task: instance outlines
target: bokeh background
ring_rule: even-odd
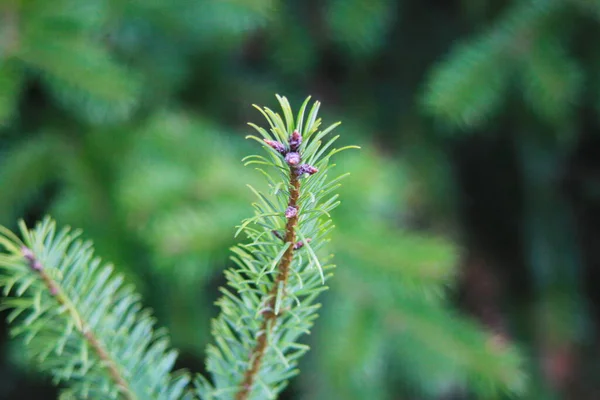
[[[338,156],[338,173],[351,172],[341,191],[342,204],[335,212],[336,229],[329,249],[335,253],[338,266],[316,327],[306,341],[313,347],[301,365],[302,373],[281,396],[285,399],[570,399],[600,399],[600,296],[597,287],[600,275],[600,0],[0,0],[0,223],[13,229],[22,216],[30,225],[47,213],[63,224],[82,228],[100,254],[133,282],[181,352],[179,366],[202,372],[204,355],[223,269],[230,266],[229,251],[236,225],[251,213],[252,194],[245,184],[262,185],[260,173],[242,166],[241,157],[262,150],[243,139],[250,131],[245,122],[264,123],[252,103],[276,108],[275,92],[287,96],[296,109],[308,94],[321,101],[324,124],[341,120],[341,142],[363,147]],[[51,383],[23,360],[20,341],[9,340],[4,322],[0,334],[0,399],[56,399]]]

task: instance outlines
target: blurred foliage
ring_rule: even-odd
[[[495,389],[525,389],[524,398],[593,398],[600,388],[591,377],[598,368],[597,322],[600,300],[594,288],[600,270],[598,188],[599,59],[595,43],[599,35],[600,2],[595,0],[457,1],[328,0],[323,2],[260,0],[183,1],[145,0],[3,0],[0,4],[0,218],[0,223],[13,226],[20,215],[31,222],[45,213],[85,231],[94,240],[98,252],[135,283],[184,354],[181,364],[200,371],[212,315],[236,224],[251,212],[251,193],[244,185],[262,186],[260,173],[242,167],[241,158],[250,152],[244,122],[259,120],[250,103],[273,105],[275,92],[288,95],[295,107],[308,93],[325,103],[325,120],[343,120],[341,141],[362,145],[361,153],[340,156],[340,169],[353,173],[344,183],[332,246],[338,268],[311,340],[312,350],[287,395],[291,398],[467,398],[470,393],[487,400]],[[19,343],[9,342],[1,369],[0,396],[14,399],[31,378],[17,356]],[[483,270],[502,286],[498,300],[486,301],[493,291],[466,283],[473,270],[471,255],[485,259]],[[520,343],[527,360],[524,380],[511,338]],[[486,315],[501,314],[501,333]],[[471,312],[479,321],[458,312],[457,305]]]

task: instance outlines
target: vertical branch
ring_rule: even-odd
[[[267,311],[263,313],[264,318],[259,331],[257,342],[250,356],[251,364],[249,369],[245,372],[240,391],[236,395],[236,400],[247,400],[260,369],[265,354],[268,347],[268,339],[277,319],[281,314],[275,314],[277,295],[280,285],[284,294],[288,280],[290,270],[293,259],[294,245],[296,242],[296,236],[295,229],[298,219],[297,206],[300,190],[300,183],[298,173],[294,167],[290,165],[290,183],[289,181],[290,193],[286,217],[289,216],[287,221],[284,239],[285,243],[291,243],[288,247],[282,258],[278,267],[278,274],[269,293],[269,300]]]
[[[254,124],[250,124],[261,136],[247,136],[263,144],[271,154],[269,159],[258,156],[245,157],[246,164],[266,164],[277,169],[278,178],[271,177],[268,172],[261,170],[266,176],[276,201],[272,202],[266,195],[251,188],[260,199],[260,204],[255,204],[254,216],[244,220],[236,234],[245,230],[251,243],[234,249],[236,256],[232,258],[238,268],[227,275],[228,284],[237,290],[237,295],[225,290],[219,304],[222,311],[213,326],[213,335],[220,339],[212,350],[207,365],[214,378],[214,383],[203,377],[199,377],[198,390],[200,397],[211,396],[218,397],[226,391],[235,390],[231,396],[236,400],[248,400],[254,397],[271,397],[282,391],[291,376],[297,373],[297,359],[307,351],[307,347],[292,342],[311,327],[317,305],[313,304],[314,298],[324,288],[320,286],[324,280],[323,269],[311,245],[312,238],[323,237],[331,227],[320,213],[327,214],[338,205],[335,195],[324,201],[335,187],[335,181],[325,183],[326,175],[313,179],[307,177],[320,172],[316,165],[326,167],[330,156],[344,149],[333,149],[324,154],[338,137],[331,138],[323,144],[324,137],[340,123],[334,124],[323,130],[319,130],[321,120],[317,115],[320,103],[316,101],[305,119],[306,108],[310,97],[305,100],[295,121],[287,99],[277,96],[283,110],[283,117],[269,109],[255,106],[266,118],[271,128],[270,132]],[[305,217],[318,212],[317,220],[300,218],[300,203]],[[235,321],[252,320],[249,327],[235,327]],[[296,249],[306,253],[306,258],[294,255]],[[302,202],[303,194],[311,194],[310,201]],[[282,213],[286,220],[273,220],[274,215],[281,219]],[[256,224],[258,228],[245,228],[251,223]]]
[[[291,244],[287,249],[280,264],[278,280],[285,285],[288,279],[289,271],[293,257],[294,244],[296,243],[296,239],[295,226],[297,225],[298,215],[296,214],[289,218],[286,225],[285,242]],[[290,197],[288,205],[288,209],[292,208],[297,210],[298,206],[297,205],[300,189],[300,182],[298,177],[294,171],[291,171],[290,184]],[[274,286],[273,290],[277,290],[277,286]],[[272,301],[274,304],[274,299]]]
[[[300,177],[306,174],[311,175],[319,171],[314,166],[301,163],[302,159],[299,149],[302,142],[302,135],[297,131],[293,131],[289,137],[289,148],[282,143],[266,139],[265,143],[282,155],[289,166],[290,177],[289,182],[289,193],[288,206],[284,213],[287,220],[283,241],[289,244],[278,266],[278,273],[268,294],[268,302],[266,310],[263,314],[263,321],[257,335],[257,342],[250,356],[251,363],[244,375],[240,390],[236,395],[236,400],[247,400],[260,370],[263,359],[268,347],[268,339],[277,320],[281,313],[277,311],[277,307],[278,295],[285,296],[291,266],[293,259],[294,250],[302,247],[303,243],[296,241],[296,228],[298,221],[298,200],[300,196]]]

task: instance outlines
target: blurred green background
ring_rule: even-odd
[[[13,229],[21,216],[30,224],[49,212],[60,223],[82,228],[103,258],[110,261],[133,282],[181,352],[179,366],[204,372],[203,360],[223,269],[231,265],[228,259],[236,224],[251,214],[252,194],[245,184],[263,185],[260,173],[242,166],[241,157],[261,150],[245,139],[248,121],[264,124],[252,103],[276,108],[275,92],[287,96],[296,109],[308,94],[321,101],[325,125],[341,119],[342,143],[360,145],[363,149],[338,156],[338,173],[352,172],[344,182],[331,246],[338,266],[313,333],[305,340],[313,347],[301,365],[302,372],[281,397],[287,399],[489,399],[509,397],[528,399],[600,399],[600,292],[596,288],[600,275],[600,0],[212,0],[0,0],[0,223]],[[21,358],[21,342],[8,339],[5,323],[0,334],[0,399],[56,399],[55,389]]]

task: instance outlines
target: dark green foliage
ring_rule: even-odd
[[[489,39],[474,43],[464,44],[456,48],[448,61],[434,72],[431,78],[432,82],[427,92],[424,105],[427,110],[459,126],[481,124],[492,113],[498,110],[505,95],[504,91],[510,75],[510,66],[507,62],[503,49],[496,46]]]
[[[560,124],[572,119],[573,107],[580,98],[583,87],[583,72],[575,60],[569,57],[562,44],[552,37],[542,39],[532,47],[523,61],[522,78],[525,98],[531,107],[538,113],[540,118],[552,124]]]
[[[345,47],[350,55],[358,57],[371,55],[378,50],[384,43],[396,13],[397,3],[391,0],[376,0],[369,2],[358,0],[327,0],[326,14],[327,22],[331,30],[331,37],[337,43]]]
[[[450,124],[465,128],[480,126],[500,111],[510,85],[518,77],[518,83],[529,106],[538,114],[540,119],[561,127],[571,116],[571,110],[582,95],[583,72],[565,48],[565,37],[567,33],[554,21],[566,7],[565,2],[554,0],[532,0],[511,6],[498,20],[495,25],[479,35],[454,48],[451,54],[435,68],[429,79],[429,86],[425,94],[424,105],[429,112]]]

